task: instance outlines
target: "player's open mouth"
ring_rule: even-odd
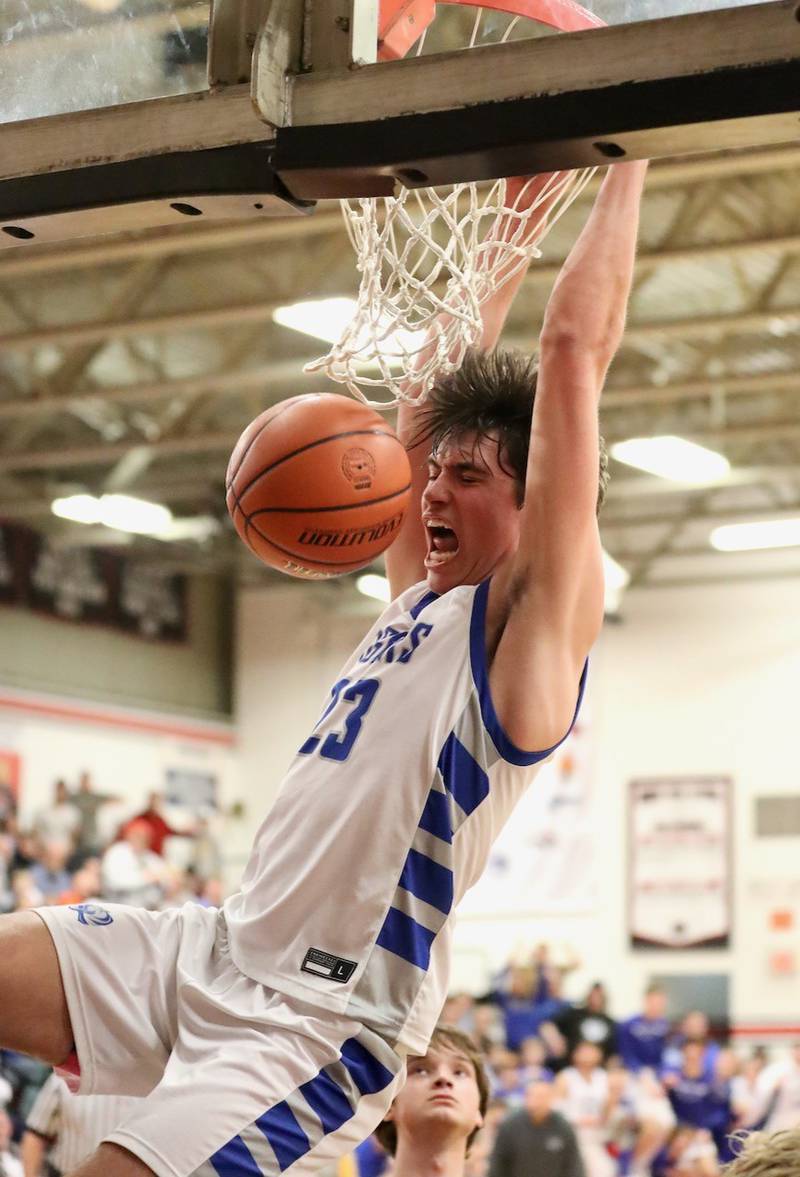
[[[454,531],[441,519],[434,517],[428,517],[425,521],[428,549],[425,564],[427,569],[437,568],[452,560],[459,551],[459,541]]]

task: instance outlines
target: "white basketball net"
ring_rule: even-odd
[[[507,205],[507,182],[500,179],[483,188],[471,182],[446,189],[402,189],[396,197],[341,201],[346,224],[356,254],[361,280],[354,317],[327,355],[307,365],[305,371],[323,372],[370,406],[386,410],[401,401],[423,400],[436,377],[458,369],[468,348],[478,345],[482,334],[481,305],[539,253],[540,241],[592,178],[595,168],[552,174],[541,188],[542,180],[533,176]],[[381,399],[370,399],[371,391],[383,389]]]

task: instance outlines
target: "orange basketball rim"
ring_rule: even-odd
[[[394,60],[404,57],[433,21],[436,13],[436,0],[381,0],[379,14],[378,43],[378,60]],[[516,17],[535,21],[563,32],[570,32],[603,26],[605,22],[572,0],[478,0],[442,0],[442,2],[498,11]]]

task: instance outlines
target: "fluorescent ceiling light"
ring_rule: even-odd
[[[742,551],[786,547],[800,545],[800,518],[747,523],[721,526],[713,530],[710,536],[711,545],[716,549],[722,551]]]
[[[84,494],[75,494],[70,496],[57,498],[51,504],[52,513],[59,517],[86,524],[96,524],[100,522],[100,502],[95,496]]]
[[[358,306],[354,299],[345,297],[333,297],[324,299],[304,301],[280,307],[273,312],[273,320],[282,325],[332,344],[338,342],[354,318]],[[425,331],[396,330],[387,333],[382,342],[385,355],[400,359],[404,351],[417,352],[421,347],[426,335]]]
[[[108,527],[132,533],[157,535],[169,527],[173,515],[165,506],[122,494],[110,494],[97,497],[84,494],[78,494],[54,500],[51,506],[53,513],[60,517],[86,524],[102,524]]]
[[[716,481],[724,477],[730,470],[730,464],[724,456],[672,434],[658,437],[644,438],[634,438],[613,444],[610,451],[614,459],[666,479],[678,482],[699,484]]]
[[[380,575],[367,573],[358,577],[356,581],[356,587],[363,595],[371,597],[388,604],[390,600],[390,591],[388,579]]]

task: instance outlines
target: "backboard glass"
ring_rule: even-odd
[[[103,108],[148,99],[205,90],[210,0],[5,0],[0,17],[0,47],[2,51],[0,98],[0,124],[71,112]],[[748,0],[585,0],[583,6],[610,25],[740,6]],[[426,54],[448,50],[451,24],[437,20],[431,28],[422,51]],[[510,38],[555,35],[555,30],[521,21],[510,34]],[[494,26],[506,18],[489,13],[482,34],[494,40]],[[472,24],[475,9],[464,10],[457,15],[461,25]]]
[[[209,15],[209,0],[5,0],[0,11],[0,124],[201,90],[206,86],[206,61]]]

